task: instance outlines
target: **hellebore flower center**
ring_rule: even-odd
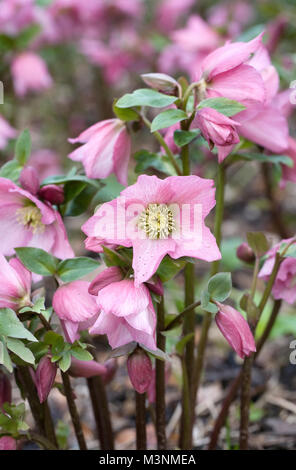
[[[139,218],[139,228],[143,230],[150,239],[165,239],[169,237],[172,233],[175,228],[175,223],[172,212],[166,204],[162,204],[152,203],[154,204],[149,204],[147,208],[142,212]]]
[[[33,233],[43,233],[45,228],[44,224],[42,222],[42,215],[40,209],[35,206],[31,205],[27,205],[27,206],[17,209],[16,214],[18,223],[25,226],[26,229],[31,229]]]

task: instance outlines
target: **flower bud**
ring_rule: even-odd
[[[35,383],[40,403],[43,403],[47,398],[53,386],[57,372],[57,368],[56,364],[51,362],[50,356],[44,356],[40,361],[37,368],[35,375]]]
[[[255,261],[255,255],[253,251],[246,242],[243,242],[243,243],[239,245],[236,252],[237,256],[240,260],[245,262],[247,263],[251,263]]]
[[[7,402],[7,403],[11,403],[12,395],[11,383],[7,375],[0,371],[0,409],[2,409],[3,404]]]
[[[152,88],[164,93],[166,93],[173,94],[180,86],[176,80],[172,77],[166,74],[162,73],[148,73],[146,74],[142,74],[141,77],[146,84]]]
[[[51,203],[52,204],[59,205],[63,203],[64,201],[64,191],[62,187],[57,185],[52,184],[48,184],[50,185],[43,186],[38,192],[39,197]]]
[[[28,166],[22,169],[19,180],[22,187],[24,189],[34,195],[36,195],[38,191],[40,184],[38,174],[36,170],[36,169],[31,166]]]
[[[221,304],[216,301],[219,310],[215,317],[216,324],[225,338],[231,346],[242,359],[247,356],[256,351],[255,341],[249,326],[247,322],[241,314],[231,306]]]
[[[127,367],[130,380],[135,390],[139,393],[145,393],[148,388],[153,377],[153,373],[151,361],[149,357],[142,349],[138,348],[128,357],[127,363]]]
[[[74,377],[83,377],[88,378],[96,376],[102,376],[104,377],[107,372],[107,370],[105,366],[99,363],[94,360],[87,361],[79,360],[74,357],[72,357],[71,362],[71,366],[69,370],[70,375]]]

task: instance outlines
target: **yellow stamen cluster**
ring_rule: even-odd
[[[41,220],[42,219],[42,215],[40,211],[37,207],[32,205],[33,206],[27,206],[20,208],[16,211],[17,222],[25,226],[25,228],[32,230],[33,234],[38,233],[43,233],[45,228],[45,227]]]
[[[152,203],[154,204],[149,204],[147,208],[142,212],[139,218],[139,228],[143,230],[150,239],[165,239],[169,237],[175,228],[175,223],[173,218],[173,214],[166,204],[160,204]]]

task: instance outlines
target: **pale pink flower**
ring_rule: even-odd
[[[202,50],[209,52],[218,46],[220,41],[219,35],[198,15],[191,15],[185,28],[178,30],[174,31],[171,36],[175,43],[180,46],[185,50],[195,52]],[[183,2],[177,2],[181,5]]]
[[[57,289],[53,297],[53,309],[60,319],[67,341],[72,342],[72,343],[79,338],[79,332],[88,328],[96,320],[99,310],[96,301],[96,297],[88,293],[90,283],[83,281],[77,280],[61,286]]]
[[[192,124],[192,128],[196,127],[200,129],[203,136],[207,141],[211,150],[216,144],[218,151],[218,159],[220,164],[224,160],[231,151],[234,145],[240,142],[236,127],[241,125],[232,119],[220,113],[216,110],[211,108],[204,108],[197,112],[196,116]]]
[[[57,365],[51,361],[50,356],[43,356],[39,362],[36,370],[33,374],[33,378],[37,389],[37,392],[40,403],[43,403],[47,399],[50,392],[54,384],[57,371]]]
[[[285,301],[290,304],[294,304],[296,300],[296,290],[295,286],[296,272],[296,259],[292,257],[288,257],[283,260],[281,264],[275,281],[273,285],[272,292],[274,298],[278,300],[281,299]],[[259,273],[259,278],[266,280],[267,282],[271,274],[274,266],[276,254],[282,244],[291,242],[292,238],[288,239],[285,239],[278,243],[272,248],[268,251],[266,260],[264,263],[262,268]]]
[[[131,141],[125,123],[118,119],[108,119],[110,120],[101,121],[87,129],[74,139],[68,139],[72,143],[80,143],[84,144],[69,155],[72,160],[82,162],[85,169],[86,175],[90,178],[105,178],[114,172],[120,184],[127,185],[127,179],[128,165],[131,148]]]
[[[72,356],[71,361],[71,365],[69,371],[70,375],[74,377],[81,377],[88,378],[96,376],[104,376],[107,372],[107,368],[103,365],[99,363],[94,360],[85,361],[77,359]]]
[[[90,219],[82,226],[82,230],[90,237],[97,237],[98,244],[102,246],[106,243],[133,247],[133,265],[136,286],[149,280],[157,270],[160,263],[166,254],[175,259],[185,256],[189,256],[208,261],[218,260],[221,256],[214,237],[203,221],[215,204],[213,181],[195,176],[173,176],[162,180],[155,176],[141,175],[135,184],[123,190],[118,198],[102,205]],[[194,214],[199,210],[199,222],[194,224],[195,219]],[[179,222],[188,215],[187,224]],[[162,220],[160,225],[152,223],[159,218]],[[148,225],[144,224],[148,216]],[[135,230],[129,231],[130,226]],[[136,208],[139,214],[134,213]]]
[[[145,351],[139,348],[130,354],[128,358],[127,363],[128,374],[133,387],[139,394],[145,393],[148,389],[150,384],[153,377],[153,372],[151,360]]]
[[[239,42],[229,43],[213,51],[202,61],[201,66],[197,68],[195,77],[196,81],[201,80],[201,92],[207,97],[214,97],[221,96],[238,101],[238,102],[247,104],[255,102],[264,102],[265,98],[265,89],[263,80],[260,73],[253,67],[247,63],[253,53],[260,47],[263,34],[261,34],[254,39],[248,42]]]
[[[221,332],[230,345],[242,359],[247,356],[256,351],[255,341],[249,326],[247,322],[239,312],[230,306],[217,303],[219,310],[215,317],[216,323]]]
[[[0,250],[3,254],[8,256],[14,254],[14,248],[29,246],[43,249],[62,259],[75,256],[70,246],[65,228],[60,214],[49,205],[42,202],[35,196],[15,184],[10,180],[5,178],[0,178],[0,219],[3,231],[7,232],[7,236],[2,238]]]
[[[5,148],[8,142],[8,140],[15,138],[17,134],[16,130],[12,127],[10,125],[0,114],[0,148],[1,150]]]
[[[91,334],[106,334],[109,342],[112,348],[117,348],[133,341],[140,343],[151,349],[156,350],[155,334],[156,324],[156,315],[148,288],[144,284],[137,287],[132,279],[128,279],[117,282],[113,282],[98,291],[97,301],[100,311],[100,313],[95,323],[89,330]]]
[[[2,254],[0,254],[0,308],[10,308],[16,311],[26,306],[31,305],[31,285],[32,279],[31,274],[17,258],[13,258],[8,262]]]
[[[49,88],[52,84],[52,79],[48,71],[47,66],[43,59],[33,52],[23,52],[14,58],[11,67],[11,71],[13,78],[15,92],[18,96],[23,97],[29,92],[38,92]]]
[[[47,149],[44,149],[33,152],[28,161],[28,165],[29,165],[35,168],[41,181],[44,179],[54,175],[61,175],[63,172],[60,159],[57,153],[51,150]]]

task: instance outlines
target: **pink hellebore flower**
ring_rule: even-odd
[[[43,59],[33,52],[23,52],[14,58],[11,68],[15,91],[18,96],[23,97],[30,91],[37,92],[47,89],[52,85],[52,79],[48,71],[46,64]]]
[[[127,185],[127,181],[128,165],[131,148],[131,141],[125,123],[118,119],[108,119],[100,122],[92,126],[80,134],[77,138],[68,140],[72,143],[82,143],[83,145],[69,154],[69,158],[75,161],[82,161],[87,177],[92,178],[105,178],[114,172],[120,184]]]
[[[107,368],[103,365],[99,363],[94,360],[85,361],[77,359],[75,357],[71,357],[71,366],[69,370],[70,375],[74,377],[83,377],[88,378],[96,376],[104,376],[107,372]]]
[[[72,343],[79,338],[79,331],[86,329],[93,324],[97,317],[99,310],[96,301],[96,297],[88,293],[90,283],[83,281],[77,280],[61,286],[57,289],[53,297],[53,308],[61,321],[67,341],[72,342]]]
[[[32,282],[31,272],[27,270],[17,258],[13,258],[8,262],[2,254],[0,254],[0,308],[10,308],[16,311],[26,306],[31,305],[30,294],[31,296],[31,280]]]
[[[2,238],[1,243],[0,252],[5,255],[9,256],[14,253],[14,248],[19,247],[29,246],[43,249],[62,259],[75,256],[70,246],[65,228],[60,214],[49,205],[42,202],[34,195],[18,186],[10,180],[5,178],[0,178],[0,219],[2,228],[8,235]]]
[[[256,348],[254,338],[247,322],[241,314],[231,306],[221,304],[217,303],[219,310],[215,317],[216,323],[221,332],[230,345],[242,359],[247,356],[256,351]]]
[[[213,97],[222,96],[242,103],[259,102],[264,102],[265,96],[264,82],[259,72],[253,66],[246,64],[251,55],[260,47],[263,34],[262,33],[250,42],[239,42],[229,43],[213,51],[202,61],[201,66],[196,72],[195,81],[201,80],[201,91],[208,97]]]
[[[296,290],[295,286],[296,284],[296,259],[291,257],[287,257],[281,264],[275,281],[272,290],[273,297],[278,300],[281,299],[285,301],[290,304],[294,304],[296,300]],[[276,254],[279,249],[283,243],[287,243],[291,242],[292,238],[288,239],[285,239],[275,245],[267,254],[267,258],[262,268],[259,273],[259,277],[267,282],[272,272],[275,260]]]
[[[132,279],[114,281],[118,275],[114,271],[110,273],[111,268],[108,268],[98,275],[99,280],[96,278],[90,286],[90,292],[97,292],[97,303],[100,309],[100,313],[95,323],[89,330],[91,334],[106,334],[112,348],[116,348],[134,341],[154,350],[156,349],[155,335],[156,321],[156,315],[148,288],[144,284],[137,287]]]
[[[151,278],[158,268],[161,261],[167,254],[175,259],[185,256],[193,257],[209,261],[220,259],[221,255],[214,237],[204,223],[204,219],[215,205],[213,181],[195,176],[173,176],[162,180],[155,176],[140,175],[135,184],[123,190],[118,198],[101,206],[94,215],[82,226],[82,230],[90,237],[95,237],[98,245],[109,243],[133,248],[133,267],[135,275],[135,286],[137,287]]]
[[[54,384],[57,371],[57,365],[51,362],[50,356],[44,356],[40,361],[34,374],[34,381],[36,386],[39,399],[40,403],[43,403],[47,399],[50,392]]]
[[[3,450],[16,450],[16,440],[13,438],[9,436],[5,436],[1,438],[0,439],[0,451]]]
[[[211,150],[215,144],[218,150],[218,159],[220,164],[225,159],[232,149],[235,144],[239,143],[239,137],[235,126],[239,126],[240,124],[232,119],[211,108],[204,108],[197,112],[196,116],[192,125],[192,127],[198,127],[208,143]]]
[[[15,129],[11,127],[7,121],[0,115],[0,148],[1,150],[5,148],[9,139],[15,138],[17,133]]]

